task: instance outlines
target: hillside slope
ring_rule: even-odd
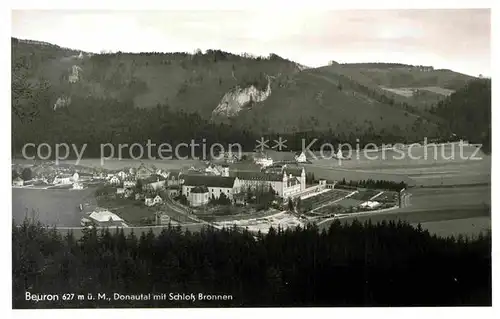
[[[444,69],[435,69],[430,66],[418,66],[390,63],[354,63],[354,64],[341,64],[343,70],[360,76],[364,78],[366,82],[387,92],[394,93],[393,97],[399,101],[422,107],[429,107],[448,96],[455,91],[463,87],[468,82],[474,79],[474,77]],[[354,77],[359,81],[359,77]]]
[[[292,132],[312,130],[329,130],[355,134],[365,131],[398,134],[403,131],[414,132],[417,137],[424,133],[431,134],[437,129],[437,119],[413,106],[415,98],[407,98],[381,88],[381,85],[392,85],[392,80],[382,81],[378,74],[365,66],[356,68],[343,65],[333,65],[316,69],[305,69],[296,63],[272,54],[266,58],[247,55],[240,56],[217,50],[209,50],[204,53],[137,53],[89,54],[44,43],[12,39],[13,86],[15,98],[13,104],[14,110],[34,114],[41,108],[49,108],[57,112],[60,107],[70,107],[87,99],[110,100],[141,108],[150,108],[160,104],[167,105],[172,109],[198,113],[203,118],[228,123],[255,132]],[[213,112],[223,103],[231,103],[230,112]],[[444,81],[438,77],[438,81],[420,81],[422,85],[439,85]],[[44,92],[42,100],[32,98],[33,93]]]

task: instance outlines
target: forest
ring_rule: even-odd
[[[442,238],[431,235],[419,226],[415,228],[403,222],[361,223],[342,224],[338,219],[328,230],[319,231],[314,224],[293,230],[271,229],[268,234],[251,234],[245,230],[225,229],[221,231],[205,229],[199,232],[184,232],[179,228],[169,226],[156,236],[153,232],[125,235],[123,230],[86,230],[81,238],[76,238],[72,233],[64,234],[34,221],[26,220],[20,225],[13,225],[12,242],[13,308],[175,307],[342,306],[438,306],[491,305],[491,233],[474,238]],[[98,294],[185,293],[230,294],[233,300],[219,301],[160,301],[66,300],[33,302],[25,299],[25,292],[33,294]]]
[[[376,189],[383,190],[398,191],[398,192],[407,187],[407,184],[403,182],[398,182],[383,180],[377,180],[369,179],[365,180],[353,181],[352,180],[348,181],[344,178],[338,181],[336,185],[340,187],[345,186],[349,188],[359,188],[357,187],[363,188]]]
[[[464,88],[452,94],[446,99],[438,103],[431,111],[434,114],[442,117],[448,120],[447,124],[452,132],[460,136],[466,137],[470,143],[479,143],[483,144],[483,150],[487,152],[491,152],[491,125],[492,121],[491,116],[491,79],[479,79],[474,81],[470,81]]]
[[[74,97],[71,106],[56,110],[40,108],[36,110],[36,115],[28,118],[13,116],[12,152],[19,155],[26,142],[37,144],[46,143],[53,145],[63,143],[79,145],[87,144],[84,157],[100,157],[101,145],[108,143],[115,145],[138,143],[146,146],[148,139],[154,144],[168,143],[174,147],[182,143],[189,143],[192,139],[200,144],[204,141],[208,148],[216,142],[225,145],[239,143],[244,151],[253,151],[260,136],[251,131],[229,124],[211,122],[197,114],[172,109],[167,105],[159,105],[155,108],[147,109],[134,108],[133,104],[109,99],[82,98]],[[263,138],[276,141],[280,136],[287,141],[287,150],[300,151],[302,147],[316,140],[310,149],[317,150],[326,142],[335,145],[346,143],[363,147],[371,142],[380,145],[387,143],[403,143],[414,142],[407,139],[404,134],[394,134],[390,132],[376,132],[369,126],[364,134],[358,135],[330,130],[298,132],[285,134],[272,131]],[[187,156],[190,150],[186,148],[180,156]],[[124,152],[123,157],[130,157],[130,152]],[[34,151],[35,147],[28,150]],[[197,151],[201,151],[198,146]]]
[[[339,73],[336,94],[330,97],[338,100],[348,91],[404,112],[403,119],[417,118],[408,123],[392,122],[380,127],[377,122],[390,114],[383,113],[363,122],[340,121],[335,127],[335,118],[323,117],[319,108],[311,114],[277,113],[287,121],[295,123],[292,130],[280,130],[279,125],[266,125],[269,115],[259,113],[248,121],[229,120],[225,123],[213,123],[205,115],[213,110],[215,104],[207,101],[209,95],[218,101],[221,95],[235,85],[247,86],[251,84],[261,88],[267,85],[265,74],[282,74],[278,86],[290,80],[297,71],[295,64],[274,54],[264,57],[256,57],[246,54],[240,56],[217,50],[198,51],[193,54],[183,53],[151,53],[131,54],[119,52],[110,54],[93,55],[81,61],[83,82],[69,83],[66,74],[76,60],[66,61],[68,54],[76,55],[80,52],[60,48],[52,45],[31,45],[12,38],[12,152],[18,156],[24,143],[73,143],[77,145],[88,144],[85,157],[99,157],[99,144],[104,143],[145,143],[149,137],[153,142],[176,144],[194,139],[200,141],[205,138],[208,146],[213,143],[240,143],[246,151],[253,150],[257,139],[261,137],[257,128],[264,126],[265,139],[273,140],[281,136],[287,140],[287,150],[297,151],[302,149],[302,138],[308,143],[317,138],[315,145],[346,143],[353,145],[360,141],[360,147],[369,144],[421,142],[424,137],[437,141],[448,141],[461,136],[485,145],[484,150],[489,150],[491,142],[491,80],[479,79],[472,81],[435,106],[420,108],[397,96]],[[162,72],[163,84],[168,87],[170,99],[160,98],[165,91],[156,87],[152,75],[167,64],[179,64],[175,73]],[[314,77],[306,77],[306,81],[300,89],[303,94],[310,94],[307,83],[313,83]],[[59,98],[71,105],[54,108],[53,104]],[[139,99],[147,90],[150,94],[148,103]],[[286,110],[283,98],[274,108]],[[138,104],[149,105],[153,108],[137,108]]]

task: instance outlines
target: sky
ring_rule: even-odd
[[[256,55],[266,55],[273,53],[310,67],[323,66],[332,60],[342,63],[367,62],[390,62],[432,66],[436,68],[444,68],[475,76],[482,75],[491,76],[491,21],[489,9],[443,9],[407,10],[377,10],[283,11],[277,14],[272,10],[258,11],[120,11],[12,10],[12,36],[17,38],[44,41],[66,47],[97,53],[102,51],[143,52],[149,51],[166,52],[193,52],[197,49],[218,49],[235,53],[247,52]]]

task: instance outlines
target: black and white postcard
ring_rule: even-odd
[[[242,10],[39,10],[17,9],[11,11],[11,134],[12,268],[12,309],[151,308],[358,307],[405,307],[492,306],[491,145],[492,122],[491,9],[405,9],[281,10],[261,7]]]

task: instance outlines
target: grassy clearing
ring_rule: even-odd
[[[367,201],[372,197],[380,193],[380,190],[368,189],[364,189],[366,190],[358,190],[358,193],[355,194],[350,197],[350,199],[352,199],[362,201]]]
[[[120,217],[130,226],[141,225],[141,220],[154,218],[154,214],[159,209],[155,207],[153,208],[145,206],[143,201],[138,201],[131,199],[124,199],[122,198],[110,199],[101,198],[97,200],[100,207],[106,208]]]
[[[365,201],[350,198],[346,198],[334,204],[347,208],[352,207],[356,207]]]

